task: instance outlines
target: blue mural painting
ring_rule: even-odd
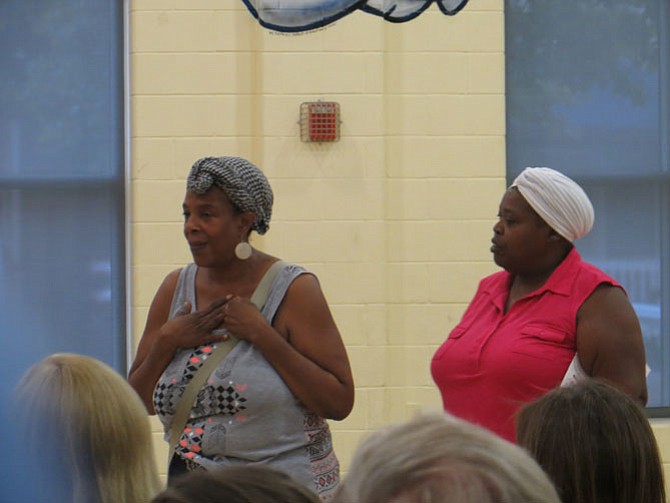
[[[263,27],[277,31],[286,32],[294,32],[307,31],[325,26],[357,10],[379,16],[390,22],[405,22],[417,17],[434,3],[446,15],[455,15],[467,4],[468,0],[242,0],[249,10]]]

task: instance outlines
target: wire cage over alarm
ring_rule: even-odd
[[[304,142],[332,142],[339,141],[340,137],[340,108],[339,103],[333,102],[315,101],[317,102],[305,102],[300,105],[300,120],[301,140]]]

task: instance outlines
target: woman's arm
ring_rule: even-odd
[[[250,302],[234,297],[225,307],[226,314],[225,323],[232,334],[241,339],[245,339],[254,344],[282,378],[293,393],[308,409],[324,418],[339,420],[346,418],[352,409],[354,400],[354,385],[346,350],[317,279],[312,274],[302,274],[291,283],[274,321],[274,327],[270,326]]]
[[[175,270],[166,277],[155,295],[150,307],[144,331],[137,350],[136,356],[128,375],[128,381],[140,396],[150,414],[155,414],[153,403],[153,392],[159,378],[172,359],[178,349],[197,346],[223,340],[223,335],[215,335],[210,333],[221,324],[223,319],[223,307],[228,299],[222,299],[214,303],[202,312],[191,313],[191,305],[186,303],[179,315],[169,320],[170,309],[180,270]]]
[[[171,360],[174,355],[175,348],[170,348],[158,342],[160,337],[159,329],[168,319],[172,299],[176,286],[180,271],[176,270],[170,273],[163,281],[155,295],[150,307],[145,328],[137,349],[135,358],[128,374],[128,380],[132,387],[136,390],[151,415],[155,414],[153,403],[153,390],[160,376]]]
[[[621,288],[606,284],[602,284],[592,293],[579,310],[577,318],[577,350],[582,367],[590,376],[606,380],[639,401],[644,405],[647,401],[646,371],[645,352],[639,320],[627,296]]]

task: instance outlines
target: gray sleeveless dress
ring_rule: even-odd
[[[283,471],[319,494],[323,502],[331,499],[339,482],[339,464],[332,447],[331,433],[325,420],[308,410],[300,403],[266,359],[248,341],[239,341],[208,379],[195,400],[189,420],[176,449],[176,454],[207,469],[237,464],[264,463]],[[160,378],[154,391],[153,402],[157,414],[163,424],[167,441],[174,412],[186,385],[216,344],[178,351]],[[306,270],[296,265],[287,264],[276,276],[262,313],[271,323],[291,282]],[[174,317],[186,300],[191,301],[194,311],[198,309],[195,293],[195,277],[198,267],[190,263],[181,272],[171,307],[170,318]]]

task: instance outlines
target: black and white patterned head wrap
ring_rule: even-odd
[[[198,160],[193,165],[187,179],[187,190],[202,195],[214,185],[223,191],[234,206],[243,211],[251,211],[257,216],[251,228],[260,234],[265,234],[269,228],[273,202],[273,192],[267,179],[260,169],[250,162],[242,158],[224,156],[226,157],[206,157]]]

